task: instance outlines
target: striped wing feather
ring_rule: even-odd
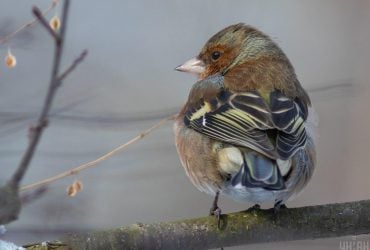
[[[271,93],[268,102],[256,91],[235,94],[222,90],[217,98],[206,102],[199,108],[189,110],[185,116],[185,124],[193,129],[214,139],[236,145],[250,148],[273,159],[289,159],[297,150],[305,145],[306,141],[306,134],[304,122],[307,115],[301,110],[300,105],[277,90]]]

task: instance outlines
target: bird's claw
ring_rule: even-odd
[[[219,192],[218,190],[215,195],[215,196],[212,206],[210,210],[210,214],[211,216],[215,216],[217,219],[217,225],[218,229],[221,229],[221,222],[220,224],[221,216],[221,209],[218,207],[217,202],[218,204]]]
[[[210,211],[210,215],[213,216],[215,216],[217,219],[217,225],[218,229],[221,229],[221,215],[222,213],[220,208],[218,207],[212,207]]]
[[[276,214],[282,209],[287,209],[287,206],[286,205],[281,202],[283,201],[279,201],[274,204],[274,209],[273,207],[274,214]]]

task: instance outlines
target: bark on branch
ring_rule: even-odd
[[[130,226],[110,230],[70,235],[63,238],[60,243],[53,243],[56,249],[204,249],[256,243],[310,239],[366,234],[370,234],[370,200],[295,208],[283,209],[276,215],[272,209],[266,210],[254,209],[222,215],[222,229],[217,228],[216,217],[204,217],[185,220],[181,221],[146,224],[137,223]],[[33,245],[31,249],[47,249]]]

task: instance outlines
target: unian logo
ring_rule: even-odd
[[[341,240],[339,243],[339,250],[370,250],[370,241],[368,240],[360,240],[355,238],[354,236],[352,240]]]

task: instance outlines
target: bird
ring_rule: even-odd
[[[187,101],[178,114],[174,123],[175,142],[180,161],[187,175],[196,188],[215,197],[209,213],[220,218],[221,210],[218,205],[219,194],[241,202],[254,203],[257,209],[262,203],[273,202],[275,212],[284,207],[287,201],[298,194],[307,184],[311,178],[316,164],[316,155],[315,112],[311,104],[310,97],[300,83],[291,62],[279,46],[266,34],[254,27],[243,23],[239,23],[227,27],[218,32],[207,41],[198,55],[175,68],[177,71],[195,74],[199,78],[191,88]]]

